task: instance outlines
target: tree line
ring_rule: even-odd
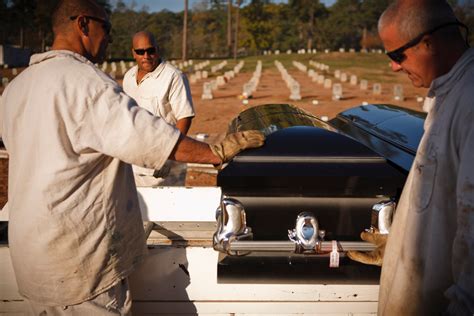
[[[269,0],[202,0],[187,10],[187,33],[186,50],[188,58],[201,58],[228,57],[232,55],[232,47],[236,47],[236,53],[240,56],[260,54],[265,50],[295,51],[302,48],[309,49],[329,49],[350,48],[361,49],[382,48],[377,32],[377,21],[380,14],[387,6],[390,0],[338,0],[329,8],[318,0],[290,0],[286,3],[273,3]],[[165,10],[158,12],[149,12],[146,7],[138,8],[133,1],[130,6],[119,0],[112,6],[109,0],[100,0],[108,11],[113,26],[112,33],[113,43],[109,45],[108,58],[113,59],[131,58],[131,38],[136,31],[148,30],[156,35],[162,54],[168,58],[181,58],[183,51],[183,25],[185,12],[173,12]],[[56,0],[0,0],[0,20],[2,24],[0,35],[1,43],[29,47],[35,52],[41,52],[51,45],[53,37],[51,32],[50,17]],[[474,0],[451,1],[458,17],[474,31]],[[472,32],[469,40],[474,43],[474,37]]]

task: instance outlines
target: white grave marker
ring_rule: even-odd
[[[380,83],[375,83],[373,86],[373,94],[376,95],[381,95],[382,93],[382,88]]]
[[[337,83],[333,85],[332,92],[332,99],[335,100],[341,100],[343,97],[342,85],[339,83]]]
[[[324,86],[322,86],[326,89],[330,89],[332,86],[332,80],[330,79],[325,79],[324,82]]]
[[[290,87],[290,89],[291,93],[289,98],[294,101],[299,100],[301,100],[300,87],[300,85],[296,82],[294,82]]]
[[[325,79],[324,75],[319,75],[317,81],[318,84],[323,84]]]
[[[357,76],[355,75],[351,75],[350,78],[350,85],[355,85],[353,86],[357,85]]]
[[[203,85],[203,93],[201,97],[201,99],[205,100],[209,100],[213,99],[212,90],[212,86],[210,82],[205,82]]]
[[[340,81],[343,82],[347,82],[347,74],[345,73],[341,73],[340,77]]]
[[[403,86],[399,84],[395,85],[394,85],[393,91],[394,95],[394,100],[399,101],[404,101],[404,97]]]
[[[217,86],[221,86],[225,85],[226,81],[224,77],[225,76],[219,76],[216,78]]]
[[[245,83],[243,87],[243,92],[242,96],[247,99],[248,98],[252,97],[253,85],[252,83]]]
[[[360,90],[367,90],[368,88],[368,81],[364,79],[363,78],[360,82]]]

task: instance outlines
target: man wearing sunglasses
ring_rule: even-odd
[[[123,87],[126,93],[136,100],[137,104],[146,109],[154,115],[163,119],[169,124],[177,127],[183,135],[187,134],[194,116],[194,111],[190,87],[185,75],[170,63],[161,59],[155,37],[150,32],[142,31],[134,35],[132,41],[132,53],[137,65],[129,70],[124,76]],[[156,170],[133,166],[134,174],[137,186],[178,185],[185,185],[186,165],[174,161],[168,160],[160,170]]]
[[[378,315],[474,315],[474,50],[470,48],[460,29],[464,27],[456,18],[450,6],[443,0],[397,1],[387,8],[379,20],[379,33],[391,62],[392,70],[406,73],[414,86],[429,88],[428,95],[433,105],[429,112],[424,125],[425,130],[399,202],[386,246],[382,243],[377,251],[369,254],[350,252],[349,257],[362,262],[372,264],[382,261],[383,247],[385,247],[380,286]],[[381,240],[380,234],[362,233],[365,240]]]
[[[159,169],[168,158],[182,161],[221,164],[227,161],[244,148],[263,145],[263,135],[255,131],[227,136],[222,143],[210,146],[183,136],[178,130],[138,106],[135,101],[125,94],[118,84],[92,64],[103,59],[109,39],[110,24],[106,12],[93,0],[61,0],[52,15],[54,39],[51,51],[31,56],[29,67],[13,80],[3,93],[0,108],[2,112],[3,140],[9,156],[8,202],[9,216],[9,250],[20,294],[28,301],[33,315],[125,315],[130,312],[131,300],[127,277],[146,256],[145,237],[132,170],[129,163]]]

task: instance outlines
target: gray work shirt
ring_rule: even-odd
[[[461,310],[469,314],[474,313],[474,49],[470,48],[449,72],[433,81],[428,96],[436,98],[425,122],[425,130],[400,200],[388,240],[382,269],[378,315],[436,315],[444,311],[449,307],[450,311],[457,314]]]
[[[9,242],[11,257],[20,293],[29,299],[45,305],[71,305],[83,302],[103,292],[128,275],[141,260],[146,252],[144,233],[132,171],[130,163],[158,169],[164,164],[179,138],[179,131],[140,107],[110,78],[82,56],[68,51],[51,51],[32,56],[30,66],[12,81],[4,93],[2,101],[3,119],[3,139],[9,155],[9,181],[8,204],[10,213]]]

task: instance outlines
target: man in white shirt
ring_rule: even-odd
[[[379,19],[379,33],[390,58],[393,71],[406,73],[414,86],[429,88],[428,97],[433,98],[433,105],[429,111],[424,126],[425,131],[401,196],[387,242],[383,260],[379,298],[378,315],[474,315],[474,100],[474,49],[469,47],[459,28],[467,28],[457,20],[449,4],[443,0],[394,1]],[[348,255],[355,260],[371,264],[382,263],[384,237],[380,234],[363,233],[363,239],[376,241],[379,247],[375,252],[367,254],[353,252]]]
[[[52,23],[55,37],[51,51],[31,56],[30,66],[14,79],[4,92],[0,108],[2,112],[3,140],[9,156],[8,202],[9,216],[9,250],[20,294],[30,303],[32,313],[36,315],[123,315],[129,313],[131,305],[127,277],[146,255],[146,247],[137,194],[130,163],[159,169],[168,158],[183,161],[220,164],[231,159],[239,150],[263,145],[263,137],[256,132],[230,135],[221,143],[211,146],[183,136],[178,130],[136,105],[135,101],[123,92],[120,86],[92,64],[102,60],[109,42],[111,25],[105,11],[93,0],[64,0],[59,2],[53,14]]]
[[[154,115],[163,119],[169,124],[177,127],[183,135],[186,135],[190,127],[194,112],[190,88],[185,75],[171,64],[161,59],[155,37],[150,32],[142,31],[135,34],[132,41],[132,53],[137,65],[133,67],[124,75],[123,88],[126,93],[136,100],[138,105],[146,109]],[[185,165],[173,161],[169,161],[159,170],[148,169],[135,166],[133,168],[137,186],[176,185],[184,185],[186,170]]]

